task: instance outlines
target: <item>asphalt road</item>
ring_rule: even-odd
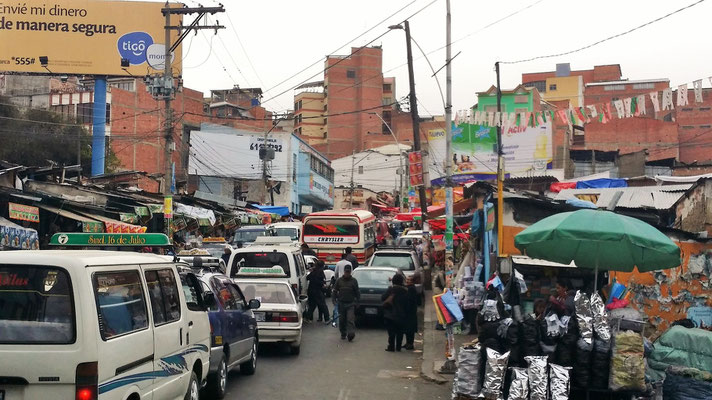
[[[381,400],[449,399],[449,385],[439,385],[425,381],[419,377],[421,352],[407,351],[391,353],[385,351],[387,336],[384,327],[371,323],[357,328],[356,337],[353,342],[342,341],[337,328],[315,322],[304,326],[301,355],[291,357],[286,346],[272,345],[262,345],[258,354],[257,372],[252,376],[243,376],[238,371],[230,373],[226,399],[236,400],[255,399],[280,399],[299,400],[303,399],[346,400]]]

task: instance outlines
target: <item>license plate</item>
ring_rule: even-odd
[[[377,315],[378,313],[378,312],[377,308],[371,307],[366,307],[364,310],[365,314],[372,315]]]
[[[265,320],[265,314],[263,313],[254,313],[256,322],[264,322]],[[1,397],[0,400],[3,400]]]

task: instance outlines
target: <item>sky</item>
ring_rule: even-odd
[[[223,0],[226,12],[210,18],[227,27],[216,34],[207,30],[187,38],[183,45],[184,86],[209,94],[210,89],[225,89],[238,85],[242,87],[260,87],[264,90],[263,106],[272,111],[293,109],[294,87],[303,82],[323,79],[323,60],[329,54],[347,55],[351,48],[369,44],[383,46],[383,75],[396,77],[397,98],[404,98],[409,90],[404,31],[398,30],[388,31],[388,27],[409,18],[413,38],[427,55],[427,61],[414,45],[416,88],[421,115],[441,115],[444,109],[442,98],[428,60],[436,71],[445,64],[445,0],[302,0],[270,0],[252,1]],[[649,22],[700,0],[601,0],[597,1],[563,0],[504,0],[489,2],[478,0],[451,0],[452,20],[452,55],[460,54],[452,61],[453,107],[455,111],[469,108],[476,103],[476,93],[487,89],[496,82],[494,67],[496,61],[513,61],[574,50]],[[572,70],[591,69],[594,65],[621,64],[624,79],[669,78],[672,87],[712,76],[712,24],[708,22],[712,11],[712,0],[702,0],[697,5],[633,32],[576,53],[515,64],[501,64],[502,89],[511,89],[521,82],[522,73],[555,70],[556,63],[570,63]],[[437,74],[445,94],[445,68]],[[207,0],[201,4],[211,6],[218,3]],[[198,5],[193,0],[186,0],[187,5]],[[291,76],[311,65],[303,73]]]

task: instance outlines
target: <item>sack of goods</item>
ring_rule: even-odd
[[[575,387],[584,388],[588,387],[590,383],[591,372],[590,368],[591,364],[593,348],[594,348],[593,343],[588,343],[582,338],[577,341],[576,346],[575,364],[572,373],[572,379]]]
[[[631,331],[624,331],[616,334],[613,339],[613,351],[611,359],[609,385],[610,389],[616,391],[620,390],[639,391],[645,391],[645,366],[643,337],[638,333]]]
[[[510,353],[508,352],[502,354],[492,349],[486,348],[487,360],[483,387],[481,396],[488,400],[504,400],[503,393],[503,389],[505,376]]]
[[[663,394],[665,399],[674,400],[707,399],[712,399],[712,372],[706,372],[695,368],[691,368],[676,366],[671,366],[666,369],[666,377],[663,385]]]
[[[508,400],[527,400],[529,393],[529,382],[528,373],[527,369],[523,368],[511,367],[512,377],[508,395]]]
[[[547,390],[548,386],[547,371],[547,357],[543,356],[527,356],[525,359],[529,365],[528,370],[529,389],[530,395],[530,400],[547,400]]]
[[[569,370],[572,368],[553,364],[549,364],[550,380],[550,400],[568,400],[570,385]]]
[[[604,389],[608,386],[610,366],[610,357],[611,341],[605,341],[598,339],[594,339],[594,350],[592,353],[591,369],[590,384],[591,387],[599,389]]]
[[[478,343],[474,346],[462,347],[459,350],[457,360],[457,370],[453,385],[453,396],[459,395],[472,396],[479,394],[481,386],[480,377],[481,353],[481,348]]]
[[[574,298],[575,311],[580,335],[582,340],[588,344],[593,344],[593,319],[590,301],[588,297],[581,291],[578,290]]]

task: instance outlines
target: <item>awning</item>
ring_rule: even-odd
[[[278,206],[258,205],[254,205],[254,207],[261,211],[273,214],[277,214],[281,216],[286,216],[290,214],[289,208],[284,206]]]
[[[85,232],[96,233],[100,233],[104,232],[104,228],[103,223],[96,219],[77,213],[64,209],[57,208],[49,205],[39,204],[38,207],[47,211],[72,220],[82,223],[82,231]]]
[[[511,255],[512,262],[517,265],[523,265],[543,267],[566,268],[576,268],[576,265],[572,262],[569,264],[563,264],[544,260],[540,259],[531,258],[527,256],[519,255]]]
[[[194,218],[198,220],[203,219],[207,219],[210,223],[211,226],[215,224],[217,220],[213,211],[201,207],[189,206],[184,204],[178,203],[174,203],[174,214],[180,214],[188,216]]]

